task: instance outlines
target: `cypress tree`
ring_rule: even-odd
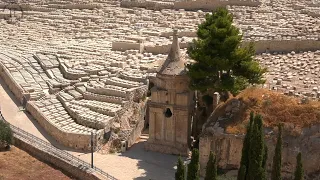
[[[264,150],[264,158],[263,159],[262,166],[266,171],[266,164],[268,157],[268,148],[266,144],[265,143]]]
[[[299,152],[296,159],[297,159],[296,169],[295,172],[295,176],[294,180],[303,180],[303,178],[304,172],[302,163],[301,152]]]
[[[281,170],[282,154],[282,126],[280,125],[278,125],[279,132],[278,133],[277,143],[275,149],[275,153],[273,159],[273,164],[272,171],[271,180],[281,180]]]
[[[237,180],[245,180],[247,176],[247,171],[249,166],[249,162],[248,155],[250,147],[250,143],[252,127],[254,119],[254,114],[252,111],[250,114],[250,119],[249,124],[247,127],[247,132],[245,136],[245,138],[243,142],[242,154],[239,171],[238,170],[238,175]]]
[[[261,180],[265,180],[266,178],[265,168],[263,166],[265,162],[264,158],[266,157],[266,153],[264,140],[263,127],[262,119],[261,115],[256,115],[254,118],[254,122],[252,132],[251,140],[250,142],[249,159],[248,176],[247,180],[257,180],[257,179]]]
[[[199,180],[199,153],[198,149],[194,148],[192,152],[192,155],[190,164],[188,164],[187,180]]]
[[[182,160],[180,156],[178,159],[177,168],[177,170],[175,174],[175,180],[185,180],[185,165],[184,165]]]
[[[209,159],[207,163],[206,169],[205,180],[217,180],[217,171],[216,158],[213,153],[214,152],[210,152]]]

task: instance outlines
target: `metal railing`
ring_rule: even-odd
[[[58,157],[82,170],[89,172],[96,172],[106,177],[107,179],[112,180],[118,180],[118,179],[105,172],[101,169],[94,166],[92,169],[90,164],[72,155],[65,151],[59,149],[55,147],[51,144],[15,126],[6,121],[4,117],[3,117],[0,112],[0,119],[9,124],[12,130],[15,137],[19,139],[27,142],[37,148],[41,150],[54,156]]]

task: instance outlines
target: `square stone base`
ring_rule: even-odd
[[[175,147],[177,146],[172,146],[160,144],[155,143],[146,141],[145,146],[144,145],[145,150],[149,151],[153,151],[168,154],[170,154],[184,156],[188,156],[189,154],[189,149],[187,145],[179,148]]]

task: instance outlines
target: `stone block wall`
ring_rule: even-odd
[[[53,4],[48,5],[48,8],[66,9],[88,9],[92,10],[96,8],[99,8],[97,9],[101,8],[101,5],[92,3],[88,4],[76,4],[72,3],[74,4],[67,4],[61,5],[57,4],[53,5]]]
[[[9,88],[13,93],[20,103],[24,102],[23,101],[24,94],[28,95],[28,93],[23,91],[22,87],[18,84],[16,82],[7,68],[5,68],[3,64],[0,61],[0,75],[8,86]]]
[[[85,92],[83,93],[84,99],[90,100],[94,100],[104,102],[110,102],[118,104],[122,104],[125,99],[120,97],[113,96],[109,96],[105,95],[97,94],[89,92]]]
[[[302,51],[315,51],[319,49],[320,49],[320,41],[312,40],[259,40],[261,41],[256,41],[254,42],[256,53],[256,54],[260,54],[266,52],[266,51],[271,52],[289,52],[293,51],[297,52]],[[166,54],[169,52],[170,48],[171,45],[152,45],[154,46],[149,45],[144,47],[144,52],[156,54]],[[181,49],[182,48],[187,48],[189,45],[189,43],[179,43]],[[244,47],[250,43],[246,41],[242,43]]]
[[[170,2],[161,2],[151,1],[141,0],[137,1],[125,0],[126,1],[121,1],[121,7],[131,8],[134,7],[138,7],[143,8],[156,10],[167,9],[173,9],[174,7],[174,3]]]
[[[136,88],[135,87],[133,100],[136,102],[142,99],[147,96],[148,86],[149,85],[143,85],[143,86]]]
[[[124,0],[126,1],[121,1],[121,7],[131,8],[133,7],[137,7],[156,10],[167,9],[178,9],[193,10],[197,10],[201,9],[206,10],[213,10],[217,8],[218,7],[224,7],[228,5],[241,6],[254,6],[254,7],[258,6],[262,3],[261,2],[257,0],[226,0],[228,1],[222,0],[205,0],[187,1],[165,2],[160,2],[148,0],[138,0],[140,1]]]
[[[171,44],[167,44],[169,45],[152,45],[144,46],[144,52],[155,54],[167,54],[169,51],[171,47]],[[181,43],[181,41],[179,44],[180,48],[187,48],[189,45],[190,44],[185,42]]]
[[[59,67],[60,67],[61,72],[66,79],[75,80],[77,80],[82,77],[88,76],[88,73],[84,72],[83,73],[77,72],[72,72],[68,71],[68,68],[66,66],[64,62],[62,63],[61,63]]]
[[[139,108],[138,106],[138,111],[140,111],[137,117],[138,119],[137,123],[135,127],[131,132],[130,136],[127,139],[127,146],[130,147],[135,143],[140,136],[142,131],[144,127],[144,122],[145,122],[144,118],[145,110],[145,106],[140,104]]]
[[[91,139],[91,135],[89,134],[80,134],[68,132],[63,131],[65,130],[60,129],[51,123],[41,112],[31,100],[27,104],[26,108],[29,113],[33,116],[44,129],[60,143],[68,147],[71,147],[75,149],[88,150],[90,150],[89,145],[89,143]],[[101,130],[97,132],[95,143],[99,143],[97,139],[103,139],[103,130]]]
[[[126,80],[140,82],[144,82],[142,83],[147,84],[148,82],[147,78],[142,76],[140,77],[136,77],[130,76],[126,74],[122,73],[120,73],[119,77]]]
[[[70,115],[76,122],[77,123],[83,125],[87,127],[89,127],[97,129],[103,129],[107,130],[111,128],[110,127],[111,122],[99,121],[92,121],[89,119],[88,121],[87,117],[84,117],[83,114],[78,114],[80,113],[76,112],[70,108],[70,106],[65,103],[62,103],[64,107],[66,110]]]
[[[184,31],[181,31],[178,33],[178,37],[197,37],[196,31],[194,31],[188,30],[190,31],[182,30]],[[173,36],[173,32],[162,32],[161,35],[163,37],[165,37],[170,38],[168,37]]]
[[[282,168],[283,172],[283,176],[287,177],[291,177],[294,173],[296,162],[296,156],[298,152],[302,152],[302,159],[305,172],[308,175],[315,173],[320,171],[319,157],[320,147],[319,135],[320,131],[320,125],[315,125],[311,127],[303,129],[304,135],[298,137],[286,136],[283,137],[283,152],[282,150],[283,166]],[[215,129],[215,134],[207,135],[200,137],[199,152],[200,150],[200,171],[201,175],[205,175],[205,169],[209,156],[211,150],[216,154],[217,158],[218,166],[224,169],[238,169],[240,164],[242,149],[244,135],[235,135],[231,134],[217,133],[219,131]],[[266,138],[266,142],[268,147],[268,153],[267,170],[271,172],[272,163],[272,159],[274,155],[274,150],[276,142],[276,135]],[[309,178],[307,179],[313,180],[313,178]]]
[[[262,41],[258,41],[254,42],[257,55],[258,54],[263,53],[267,51],[272,52],[289,52],[293,51],[297,52],[302,51],[315,51],[319,49],[320,49],[320,41],[312,40],[265,40],[260,40]],[[249,42],[244,42],[243,45],[248,45]]]
[[[122,97],[126,97],[126,91],[113,89],[108,89],[101,87],[93,87],[87,86],[87,90],[90,92],[97,94],[101,94],[104,95],[108,94],[114,96]]]
[[[180,145],[176,144],[178,143],[172,144],[168,144],[170,143],[163,142],[163,144],[161,144],[157,141],[156,143],[152,143],[151,141],[147,141],[149,142],[145,143],[145,149],[148,151],[153,151],[168,154],[172,154],[184,156],[188,156],[189,150],[188,151],[188,146],[182,144]]]
[[[197,0],[195,1],[178,1],[174,3],[174,9],[196,10],[202,9],[205,10],[213,10],[217,8],[218,7],[224,7],[228,5],[241,6],[253,6],[255,7],[260,5],[261,3],[262,2],[251,0],[243,0],[245,1],[237,0],[230,0],[226,1],[218,0]]]
[[[143,43],[135,42],[137,43],[131,42],[112,42],[112,50],[114,51],[118,51],[135,50],[139,50],[139,52],[142,52],[144,47],[144,44]]]

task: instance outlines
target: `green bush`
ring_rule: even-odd
[[[5,147],[11,144],[12,144],[13,138],[13,134],[11,129],[9,125],[10,124],[5,123],[5,122],[0,120],[0,144],[4,146]]]
[[[184,165],[182,160],[181,157],[179,157],[177,165],[177,170],[175,174],[175,180],[185,180],[185,165]]]

